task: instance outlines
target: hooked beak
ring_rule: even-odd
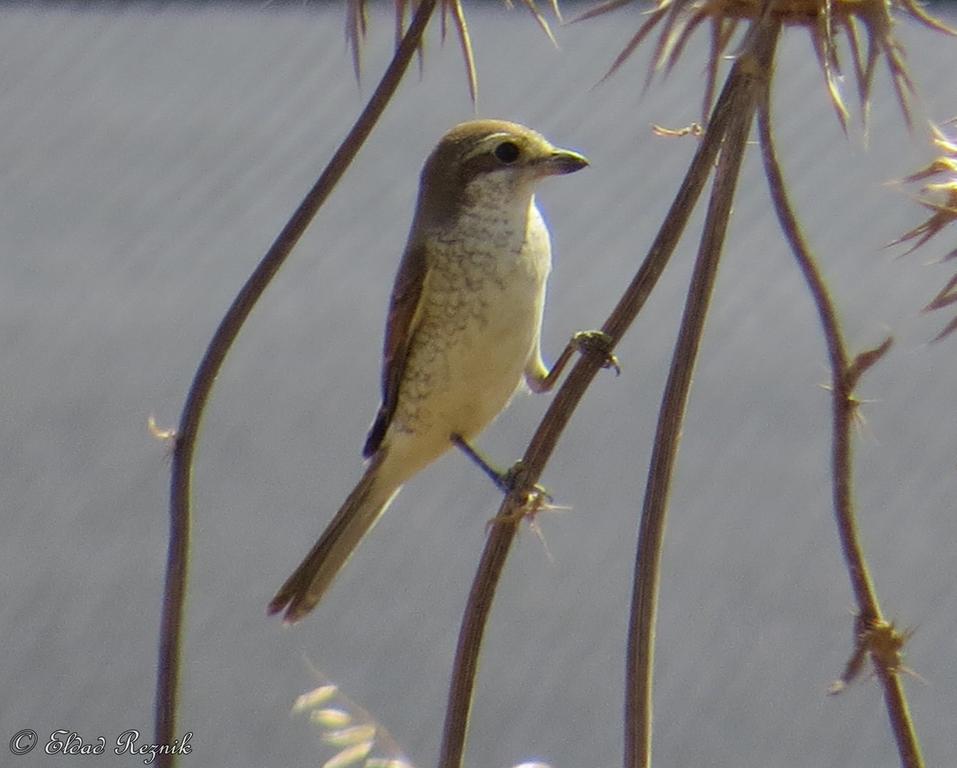
[[[572,173],[582,169],[589,165],[589,161],[582,155],[570,150],[560,149],[556,149],[542,162],[542,171],[544,175],[562,175]]]

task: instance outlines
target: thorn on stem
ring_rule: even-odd
[[[846,665],[841,678],[832,683],[828,690],[829,695],[835,695],[841,692],[858,677],[863,667],[868,654],[876,666],[889,673],[896,674],[907,670],[903,663],[903,648],[913,634],[913,629],[898,631],[894,624],[883,619],[867,619],[859,615],[856,621],[857,626],[854,650]]]
[[[844,374],[844,384],[847,392],[850,393],[857,384],[861,376],[870,368],[882,358],[891,347],[893,342],[893,338],[888,336],[881,344],[873,348],[860,353],[852,361],[847,368]]]

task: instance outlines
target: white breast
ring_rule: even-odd
[[[423,314],[407,362],[394,426],[416,436],[416,443],[430,442],[439,453],[446,449],[452,432],[470,438],[483,430],[505,407],[521,383],[524,367],[539,337],[547,278],[550,268],[550,245],[548,232],[532,197],[525,209],[479,206],[462,217],[455,228],[437,233],[428,243],[429,271],[422,308]]]

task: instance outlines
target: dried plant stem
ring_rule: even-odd
[[[600,355],[584,355],[574,367],[552,401],[523,457],[521,477],[516,480],[515,491],[504,500],[490,533],[475,576],[462,621],[452,674],[439,764],[440,768],[461,768],[481,644],[498,581],[521,518],[522,500],[527,492],[538,480],[571,416],[603,362]],[[631,283],[602,327],[615,345],[624,335],[650,295],[677,245],[715,162],[728,124],[733,120],[739,81],[749,76],[736,66],[719,98],[708,131],[701,141],[684,180],[649,252]]]
[[[761,84],[769,77],[780,24],[766,16],[753,27],[729,78],[729,84],[734,81],[733,97],[727,107],[732,113],[725,135],[703,232],[660,410],[640,523],[627,651],[624,764],[628,768],[649,768],[652,756],[653,674],[655,630],[660,573],[660,561],[671,483],[692,376],[730,214],[732,203]]]
[[[423,32],[435,8],[436,0],[420,0],[417,10],[390,63],[366,106],[322,173],[233,301],[212,338],[192,382],[176,434],[172,465],[169,546],[161,625],[155,705],[155,743],[171,744],[175,738],[180,648],[189,551],[191,478],[193,456],[203,411],[216,377],[231,346],[256,303],[364,143],[393,95],[422,39]],[[163,768],[173,765],[174,755],[157,755],[157,765]]]
[[[904,641],[883,617],[869,573],[858,534],[853,500],[851,431],[857,405],[852,391],[861,374],[889,348],[891,340],[849,361],[836,310],[824,280],[802,234],[799,223],[788,198],[782,173],[776,156],[771,126],[770,92],[767,88],[762,92],[759,104],[759,139],[773,203],[783,231],[815,303],[827,347],[831,371],[832,423],[832,483],[833,505],[843,553],[858,608],[856,639],[859,649],[870,654],[882,686],[902,766],[912,768],[923,766],[919,745],[900,680],[899,645],[889,651],[878,642],[881,637]]]

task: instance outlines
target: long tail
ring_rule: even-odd
[[[373,458],[365,473],[307,556],[279,590],[266,609],[270,615],[284,611],[284,623],[294,624],[315,607],[365,535],[369,532],[402,486],[382,476],[381,469],[387,453],[381,449]]]

